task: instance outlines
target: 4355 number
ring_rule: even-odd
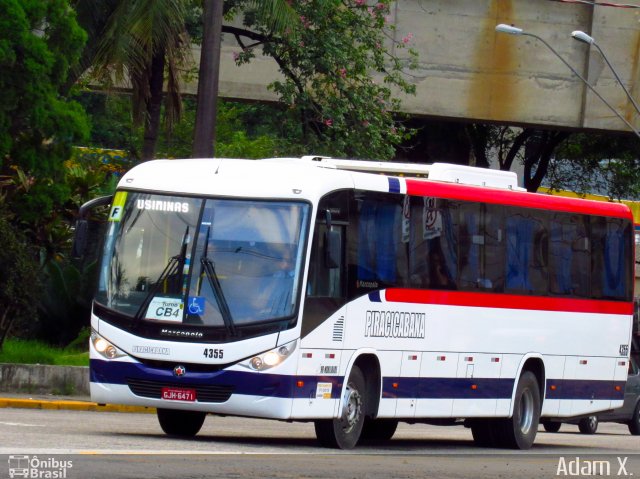
[[[222,359],[224,355],[224,350],[222,349],[205,348],[204,351],[203,355],[205,358],[214,359]]]

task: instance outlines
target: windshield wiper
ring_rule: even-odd
[[[176,280],[179,288],[183,284],[184,267],[187,247],[189,240],[189,226],[187,226],[184,233],[179,255],[171,257],[169,261],[157,279],[153,286],[146,295],[143,300],[134,317],[134,322],[135,324],[139,323],[150,304],[152,300],[158,292],[163,282],[168,278],[172,276],[177,276]]]
[[[213,263],[208,257],[208,247],[210,232],[210,227],[208,227],[205,239],[204,250],[201,259],[201,269],[200,276],[202,276],[202,272],[204,271],[214,295],[224,323],[227,330],[231,336],[235,335],[236,331],[231,312],[228,305]],[[198,294],[200,294],[201,283],[198,288]]]

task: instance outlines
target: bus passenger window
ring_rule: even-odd
[[[411,236],[409,246],[409,261],[410,283],[411,287],[441,289],[457,289],[458,259],[457,217],[457,204],[443,199],[424,197],[414,197],[411,203]]]
[[[549,248],[550,294],[561,295],[585,297],[589,296],[590,263],[588,233],[588,217],[581,215],[562,213],[556,213],[550,221],[550,239]]]
[[[539,211],[531,212],[520,210],[515,210],[506,216],[507,269],[506,288],[514,292],[542,295],[548,294],[548,234],[545,225],[543,212]]]
[[[370,291],[392,287],[407,286],[408,265],[409,219],[409,199],[400,195],[387,195],[372,193],[357,193],[350,212],[350,220],[347,230],[348,240],[347,257],[349,280],[349,297],[356,297]],[[403,212],[405,204],[407,211]]]
[[[612,218],[592,218],[591,224],[592,262],[591,268],[592,282],[592,296],[596,298],[617,299],[626,299],[631,297],[630,287],[631,265],[625,263],[624,259],[627,255],[630,244],[630,224],[622,219]]]

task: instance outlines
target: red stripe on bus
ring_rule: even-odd
[[[408,303],[493,308],[527,310],[590,313],[629,315],[633,314],[633,302],[548,297],[505,294],[483,293],[434,290],[405,289],[392,288],[385,291],[386,302]]]
[[[544,209],[574,213],[590,214],[624,218],[634,221],[630,209],[625,205],[620,203],[602,202],[534,193],[522,192],[448,183],[411,179],[406,179],[407,191],[408,195],[437,197],[441,198],[513,206]]]

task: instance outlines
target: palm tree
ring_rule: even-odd
[[[74,6],[78,15],[79,24],[88,31],[90,38],[76,74],[75,80],[90,67],[89,72],[93,78],[108,86],[129,84],[131,88],[134,119],[138,124],[144,123],[144,137],[141,159],[146,160],[154,158],[160,126],[162,102],[165,98],[165,120],[169,128],[180,115],[181,109],[179,82],[180,67],[185,64],[190,47],[185,25],[185,15],[190,4],[188,0],[75,0]],[[166,88],[167,96],[162,93]],[[165,73],[167,78],[165,88]]]

